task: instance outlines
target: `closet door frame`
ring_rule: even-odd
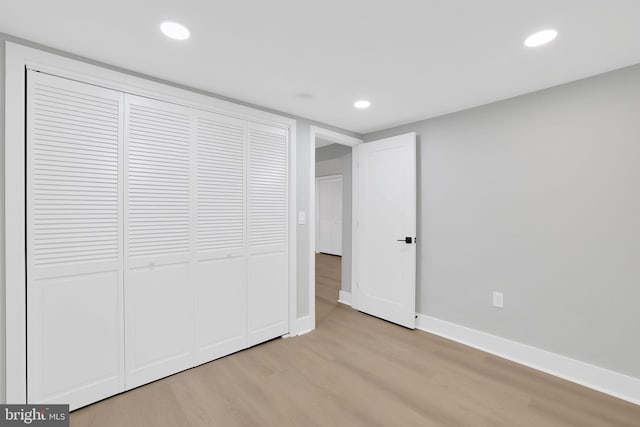
[[[26,298],[25,215],[25,142],[26,70],[30,69],[139,96],[147,97],[201,110],[234,117],[284,129],[288,132],[289,144],[288,220],[289,296],[289,336],[296,335],[303,330],[297,314],[296,266],[297,262],[296,241],[296,120],[267,112],[132,75],[124,71],[117,71],[10,42],[5,42],[5,154],[4,158],[5,200],[4,237],[6,244],[4,256],[5,260],[5,330],[4,343],[6,357],[4,361],[6,387],[4,391],[6,402],[12,404],[23,404],[27,402]]]

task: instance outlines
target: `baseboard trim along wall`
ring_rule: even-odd
[[[544,350],[484,332],[418,313],[416,327],[421,330],[430,333],[461,343],[520,364],[633,403],[640,405],[640,379],[616,372]],[[338,302],[351,306],[351,293],[340,290]]]
[[[296,319],[296,330],[289,335],[296,336],[303,335],[312,331],[315,327],[314,320],[310,314],[306,316],[301,318]]]
[[[424,331],[464,344],[497,356],[561,378],[627,401],[640,405],[640,379],[616,372],[517,342],[463,326],[421,314],[417,314],[417,328]]]
[[[339,297],[338,302],[346,305],[351,306],[351,293],[349,292],[344,291],[340,290],[339,293]]]

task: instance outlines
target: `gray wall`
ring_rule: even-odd
[[[342,224],[342,247],[343,251],[342,258],[341,283],[341,289],[346,292],[351,292],[352,250],[352,148],[337,144],[333,144],[316,149],[316,177],[340,174],[343,178]]]
[[[1,101],[0,144],[2,155],[2,162],[0,162],[0,183],[4,190],[4,95],[5,41],[12,42],[39,49],[67,57],[162,83],[259,109],[295,119],[297,123],[297,183],[297,210],[308,212],[310,206],[308,191],[311,173],[309,169],[310,147],[310,126],[315,125],[351,136],[360,138],[359,134],[341,129],[322,123],[317,122],[226,97],[166,81],[115,67],[44,46],[5,34],[0,33],[0,83],[2,99]],[[297,225],[297,297],[298,317],[303,317],[309,314],[308,297],[309,282],[308,257],[310,249],[308,236],[310,224]],[[2,269],[0,273],[0,294],[3,298],[0,302],[0,358],[2,373],[0,380],[0,403],[5,401],[4,363],[5,351],[5,297],[4,253],[2,253]],[[4,227],[4,191],[2,197],[1,223]],[[1,246],[4,247],[4,231],[0,237]]]
[[[640,378],[640,65],[462,112],[366,135],[365,141],[415,131],[419,139],[419,229],[418,312],[524,343]],[[491,291],[504,291],[505,309],[491,308]]]
[[[5,210],[4,205],[4,189],[5,185],[4,174],[4,159],[5,155],[4,134],[4,122],[5,116],[4,112],[5,102],[5,81],[4,76],[5,68],[4,64],[5,52],[5,43],[0,39],[0,402],[5,402],[5,380],[6,376],[5,369],[5,299],[5,249],[4,214]]]

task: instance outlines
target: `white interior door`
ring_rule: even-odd
[[[317,178],[317,216],[317,251],[324,253],[341,256],[342,254],[342,208],[343,182],[341,174],[331,176]]]
[[[119,152],[122,138],[122,93],[32,71],[28,71],[27,100],[27,210],[27,390],[29,403],[65,403],[74,409],[124,390],[123,290],[122,275],[121,168]]]
[[[194,196],[195,172],[192,166],[192,139],[194,120],[192,110],[168,103],[126,94],[125,103],[125,259],[125,308],[126,388],[129,389],[193,366],[194,362],[194,258],[195,200]]]
[[[415,328],[416,258],[416,145],[415,134],[411,133],[359,145],[356,149],[358,176],[356,241],[358,245],[357,276],[353,298],[354,308],[409,328]]]

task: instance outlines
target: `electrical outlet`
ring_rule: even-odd
[[[504,297],[502,292],[498,292],[494,291],[493,294],[493,306],[499,308],[504,308]]]

